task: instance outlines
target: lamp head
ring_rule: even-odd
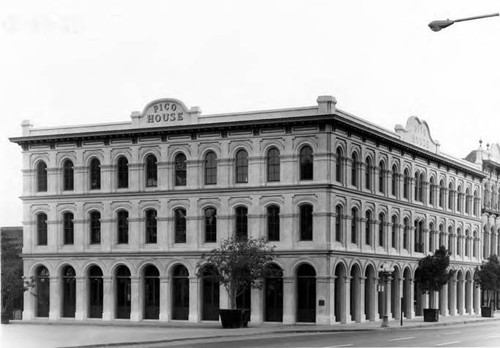
[[[439,20],[433,21],[428,24],[429,28],[435,32],[439,31],[453,24],[455,22],[452,20],[446,19],[448,20]]]

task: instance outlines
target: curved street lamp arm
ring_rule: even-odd
[[[453,20],[453,22],[459,22],[472,20],[486,18],[498,16],[500,15],[499,13],[495,13],[493,14],[484,15],[478,16],[470,17],[459,19]]]

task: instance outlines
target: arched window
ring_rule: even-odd
[[[74,189],[74,169],[73,162],[68,159],[64,161],[63,166],[63,190],[65,190],[70,191]]]
[[[341,147],[337,147],[336,151],[336,155],[335,174],[335,178],[337,182],[343,182],[342,174],[343,164],[343,152]]]
[[[430,178],[429,187],[430,187],[429,194],[429,203],[430,205],[434,205],[434,189],[435,185],[434,181],[434,177],[432,177]]]
[[[465,255],[467,258],[470,254],[470,231],[468,230],[466,230],[465,235]]]
[[[182,153],[180,153],[175,156],[175,186],[186,186],[187,171],[186,166],[186,156]]]
[[[462,187],[460,186],[458,186],[457,193],[457,203],[456,208],[457,206],[457,212],[462,212],[462,204],[463,198]]]
[[[236,183],[247,183],[248,181],[248,155],[246,151],[241,149],[236,154]]]
[[[424,200],[424,173],[420,173],[419,178],[419,183],[418,196],[418,200],[421,202],[425,201]]]
[[[272,206],[267,207],[267,224],[268,240],[271,241],[279,241],[280,239],[280,209],[279,207],[275,205],[270,205]]]
[[[470,189],[468,188],[466,189],[465,198],[465,212],[470,215],[471,213],[471,200],[472,198],[470,194]]]
[[[403,231],[403,248],[407,250],[409,249],[408,245],[409,239],[408,241],[409,229],[410,229],[409,222],[408,218],[404,218],[403,226],[404,224]]]
[[[207,208],[204,210],[205,224],[205,242],[210,242],[210,243],[218,241],[217,240],[217,210],[214,208]]]
[[[476,257],[477,255],[477,240],[478,240],[477,236],[477,232],[475,231],[474,230],[473,237],[473,247],[472,251],[473,253],[473,257]]]
[[[116,301],[115,314],[116,318],[125,319],[130,319],[131,305],[131,274],[129,269],[126,266],[122,265],[117,268],[115,275],[115,297]]]
[[[415,189],[414,197],[415,201],[419,201],[422,202],[423,200],[423,174],[418,172],[416,172],[415,175],[415,184],[414,191]]]
[[[147,155],[145,162],[146,162],[145,168],[146,166],[146,187],[156,187],[157,185],[157,159],[155,155],[151,154]]]
[[[179,320],[188,320],[189,312],[189,273],[186,267],[182,265],[176,265],[172,273],[172,295],[173,299],[172,304],[172,319]]]
[[[238,239],[247,239],[248,237],[248,211],[247,207],[241,206],[240,206],[235,209],[235,237]]]
[[[440,181],[439,194],[439,207],[444,208],[445,196],[445,185],[443,180]]]
[[[120,156],[117,162],[117,173],[118,183],[117,187],[120,188],[128,188],[128,161],[126,157],[124,156]]]
[[[94,265],[89,268],[88,275],[89,298],[88,309],[88,313],[89,318],[102,318],[103,306],[103,275],[102,271],[99,267]]]
[[[397,196],[397,190],[398,174],[398,169],[396,165],[395,164],[392,166],[392,170],[391,187],[391,194],[395,196],[396,194]]]
[[[70,245],[74,244],[74,217],[73,213],[69,212],[67,212],[63,214],[63,243],[66,245]]]
[[[145,211],[145,231],[146,233],[145,238],[145,242],[149,244],[153,244],[157,243],[157,211],[154,209],[149,209]]]
[[[343,209],[341,205],[337,205],[336,207],[335,224],[335,241],[340,242],[342,239],[342,220]]]
[[[149,265],[145,267],[143,274],[144,288],[144,319],[159,319],[160,301],[160,275],[158,270],[154,265]]]
[[[351,183],[353,186],[357,186],[358,182],[357,176],[358,169],[357,171],[358,165],[358,157],[356,152],[354,152],[352,153],[351,162]]]
[[[473,200],[474,198],[473,207],[473,212],[474,216],[477,216],[478,214],[478,204],[479,206],[478,192],[479,191],[475,190]]]
[[[441,223],[439,226],[439,243],[438,247],[444,246],[444,237],[445,239],[444,231],[444,227]]]
[[[300,180],[312,180],[313,178],[313,152],[310,146],[303,146],[300,151]]]
[[[378,184],[379,192],[384,193],[385,193],[385,171],[386,171],[385,167],[385,163],[382,161],[380,161],[379,165],[379,169]]]
[[[409,172],[408,169],[406,169],[404,170],[403,189],[403,197],[407,199],[409,198],[410,180]]]
[[[453,187],[452,183],[449,183],[448,190],[448,209],[452,210],[453,208]]]
[[[368,245],[372,245],[372,240],[371,242],[372,236],[371,230],[372,226],[372,220],[371,211],[366,211],[365,214],[365,220],[366,218],[365,227],[365,243]]]
[[[48,270],[45,266],[41,266],[37,269],[35,278],[36,304],[36,317],[49,317],[50,301],[50,275]]]
[[[371,158],[369,157],[367,157],[365,161],[365,188],[367,189],[371,189],[371,185],[372,177],[371,172],[372,174],[372,165]]]
[[[76,310],[76,274],[74,268],[70,266],[65,266],[62,272],[62,317],[66,318],[69,317],[74,318]]]
[[[267,155],[267,180],[271,182],[274,181],[280,181],[280,154],[278,149],[276,148],[272,148],[268,150]]]
[[[300,240],[305,241],[313,241],[313,206],[309,204],[304,204],[299,207],[300,215]]]
[[[40,192],[46,192],[47,190],[47,166],[45,162],[43,161],[39,161],[37,165],[37,191]]]
[[[461,229],[459,228],[457,229],[456,242],[456,255],[461,256],[462,254],[462,238]]]
[[[48,240],[47,231],[47,215],[44,213],[40,213],[38,214],[37,215],[37,222],[36,226],[37,230],[37,237],[38,245],[47,245],[47,238]]]
[[[204,160],[205,168],[205,184],[208,185],[217,184],[217,159],[216,155],[213,151],[209,151],[205,156],[205,162]]]
[[[431,222],[429,225],[429,252],[433,252],[435,250],[434,239],[434,232],[435,234],[434,227],[434,223]]]
[[[100,244],[101,240],[101,222],[100,224],[101,215],[98,211],[94,211],[90,213],[90,244]]]
[[[186,243],[186,210],[181,208],[178,208],[174,210],[174,242],[177,243]]]
[[[423,221],[418,221],[416,220],[414,224],[415,228],[414,237],[414,251],[417,252],[423,252]]]
[[[351,225],[351,243],[355,244],[357,243],[357,239],[358,221],[358,212],[356,208],[353,208],[351,211],[351,218],[352,216]]]
[[[391,227],[391,244],[392,248],[396,248],[396,238],[397,238],[396,234],[398,222],[397,221],[397,216],[395,215],[393,215],[391,219],[392,226]]]
[[[448,229],[448,248],[447,246],[448,251],[452,254],[454,254],[452,248],[453,243],[452,238],[453,230],[452,226],[449,226]]]
[[[128,211],[122,210],[117,213],[117,242],[120,244],[127,244],[128,242],[128,228],[129,230],[128,222],[128,218],[129,216]]]
[[[95,158],[93,158],[90,162],[90,189],[100,189],[101,187],[101,168],[99,159]]]
[[[383,213],[380,213],[379,216],[379,225],[378,242],[379,246],[383,247],[384,245],[385,233],[384,235],[385,216]]]

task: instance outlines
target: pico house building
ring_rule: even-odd
[[[473,284],[474,269],[483,259],[481,195],[484,173],[480,165],[445,155],[431,136],[428,125],[414,116],[393,132],[338,109],[332,96],[319,96],[315,106],[225,114],[203,115],[198,107],[189,108],[181,101],[168,98],[151,102],[140,112],[132,112],[130,122],[51,128],[35,128],[27,121],[22,124],[22,136],[10,139],[21,146],[23,154],[24,274],[34,279],[36,296],[25,293],[23,320],[35,320],[200,322],[219,320],[218,309],[228,307],[228,296],[214,277],[216,270],[200,263],[201,255],[213,249],[220,241],[231,236],[265,236],[276,248],[273,276],[263,280],[263,289],[249,291],[238,298],[239,305],[251,309],[251,323],[275,322],[332,324],[381,320],[385,301],[389,318],[422,316],[422,308],[430,302],[440,307],[442,315],[465,315],[479,312],[481,294]],[[444,244],[452,253],[452,268],[457,271],[451,282],[438,293],[422,294],[414,280],[418,260]],[[391,272],[381,285],[380,269]]]

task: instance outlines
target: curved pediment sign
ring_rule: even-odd
[[[200,113],[199,109],[195,107],[188,109],[182,101],[171,98],[164,98],[162,99],[154,100],[146,105],[142,113],[138,113],[136,112],[132,114],[132,119],[136,126],[141,127],[160,127],[184,125],[196,123],[198,122],[198,116]]]
[[[400,125],[396,125],[395,132],[400,135],[401,139],[405,141],[438,154],[440,145],[439,142],[433,140],[430,134],[430,130],[428,125],[425,121],[421,121],[418,117],[414,116],[408,118],[406,125],[404,128]]]

